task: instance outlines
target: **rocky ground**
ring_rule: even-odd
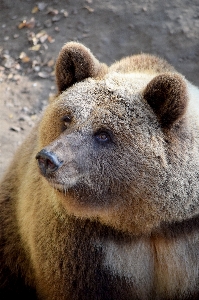
[[[56,86],[54,80],[54,67],[57,55],[64,43],[73,40],[81,42],[91,49],[97,58],[105,63],[110,64],[121,57],[137,53],[146,52],[158,55],[168,60],[178,71],[182,73],[194,84],[199,85],[199,66],[198,62],[199,56],[199,5],[198,0],[178,0],[172,1],[158,0],[111,0],[107,1],[103,0],[46,0],[42,2],[30,0],[0,0],[0,139],[0,177],[3,174],[16,149],[34,125],[39,115],[47,104],[49,99],[56,91]]]

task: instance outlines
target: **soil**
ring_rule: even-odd
[[[199,85],[199,7],[198,0],[174,0],[155,0],[108,0],[73,0],[47,1],[41,2],[29,0],[0,0],[0,118],[0,176],[2,176],[16,149],[34,125],[40,114],[47,104],[50,97],[56,93],[56,88],[54,74],[54,67],[57,55],[64,43],[73,40],[81,42],[91,49],[91,50],[99,60],[109,65],[116,60],[128,55],[137,54],[142,52],[154,54],[166,59],[180,72],[195,85]]]

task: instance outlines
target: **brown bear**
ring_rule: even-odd
[[[165,61],[155,56],[144,54],[127,57],[109,67],[100,63],[86,47],[78,43],[70,42],[63,47],[58,57],[56,66],[57,96],[48,106],[36,126],[17,152],[0,185],[0,299],[78,300],[191,299],[199,299],[199,108],[199,90],[190,83]]]

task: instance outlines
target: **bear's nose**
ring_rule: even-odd
[[[60,162],[57,157],[53,152],[48,151],[44,149],[41,150],[41,151],[37,153],[36,158],[38,160],[38,164],[41,171],[43,175],[49,175],[57,170],[61,167],[63,163],[62,161]]]

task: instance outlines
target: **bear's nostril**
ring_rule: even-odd
[[[46,164],[48,169],[54,170],[54,169],[58,167],[51,161],[52,160],[46,159]]]
[[[36,159],[38,160],[39,167],[43,175],[49,175],[53,172],[54,172],[60,168],[63,163],[64,162],[60,162],[57,157],[53,152],[48,151],[44,149],[43,149],[36,155]]]

